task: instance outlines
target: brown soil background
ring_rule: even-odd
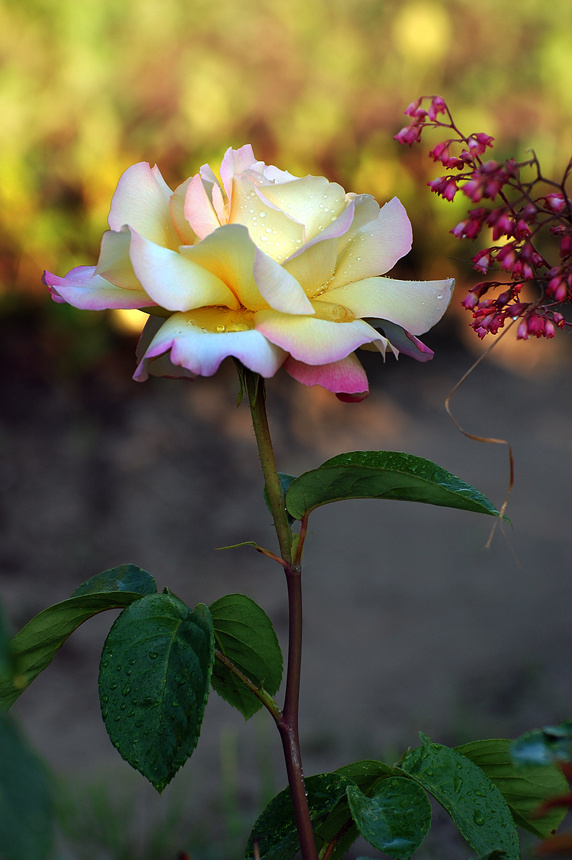
[[[469,432],[510,440],[515,456],[515,483],[508,510],[514,528],[497,529],[490,550],[484,550],[493,521],[473,514],[422,505],[365,501],[326,506],[312,514],[305,558],[305,639],[301,728],[307,774],[330,770],[362,757],[395,760],[408,745],[417,746],[419,729],[440,742],[455,743],[486,736],[507,737],[572,716],[571,652],[572,538],[570,495],[572,455],[571,341],[564,333],[553,342],[510,343],[479,367],[451,401],[457,418]],[[274,549],[247,407],[236,408],[236,382],[232,365],[210,380],[132,382],[132,344],[118,340],[110,354],[84,373],[53,373],[57,347],[19,318],[4,324],[1,351],[8,373],[1,376],[0,547],[0,595],[15,630],[45,606],[68,597],[76,586],[99,571],[131,560],[191,604],[211,601],[226,593],[245,592],[263,606],[285,644],[286,600],[280,569],[248,548],[216,552],[214,548],[251,539]],[[427,366],[405,358],[368,364],[372,394],[362,405],[342,404],[321,389],[309,390],[280,375],[269,386],[269,409],[280,470],[297,474],[344,450],[371,449],[403,450],[432,460],[475,485],[500,506],[509,482],[507,447],[471,441],[459,433],[445,412],[444,399],[476,356],[443,328],[427,340],[437,354]],[[98,711],[97,658],[112,619],[110,612],[82,626],[13,708],[35,748],[76,787],[103,774],[139,793],[144,780],[134,775],[110,744]],[[263,776],[270,768],[277,791],[285,782],[272,727],[262,714],[248,724],[212,693],[197,752],[160,799],[145,799],[151,810],[162,809],[181,785],[189,807],[189,827],[206,827],[221,814],[221,782],[228,787],[235,752],[239,768],[237,795],[247,820],[256,814]]]

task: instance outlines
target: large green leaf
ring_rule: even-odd
[[[400,768],[432,794],[447,811],[466,840],[479,855],[485,855],[496,849],[505,851],[508,860],[519,860],[519,845],[515,827],[510,810],[500,791],[479,767],[459,752],[424,739],[422,746],[406,753],[400,763]]]
[[[348,786],[347,795],[352,816],[361,835],[373,846],[396,860],[409,860],[418,848],[429,830],[431,819],[431,809],[426,793],[415,781],[402,777],[390,777],[383,780],[371,796],[367,796],[356,786]]]
[[[503,739],[492,739],[472,742],[455,748],[481,768],[493,783],[499,788],[509,806],[516,823],[541,838],[546,838],[558,827],[566,813],[565,807],[554,807],[539,819],[534,814],[542,802],[557,795],[567,793],[567,782],[563,775],[554,764],[519,766],[514,763],[510,754],[511,741]]]
[[[247,860],[254,858],[254,845],[256,842],[259,860],[290,860],[299,849],[299,844],[290,792],[288,787],[273,798],[254,824],[249,839],[246,852]],[[334,773],[313,776],[306,779],[305,784],[311,820],[314,825],[323,820],[345,794],[347,786],[352,783],[348,780]]]
[[[345,794],[335,807],[317,828],[315,834],[319,851],[324,850],[326,846],[330,846],[328,856],[332,860],[343,856],[359,835],[358,829],[353,821],[347,796]],[[370,796],[376,791],[382,780],[394,775],[393,768],[382,762],[371,760],[362,760],[338,769],[335,773],[353,782],[366,796]]]
[[[170,594],[153,594],[144,597],[128,606],[116,619],[106,640],[102,654],[99,683],[102,713],[110,738],[122,756],[161,792],[192,753],[198,740],[209,690],[212,665],[214,658],[214,639],[209,609],[200,603],[192,613],[178,598]]]
[[[346,499],[368,498],[412,501],[444,506],[498,516],[498,512],[490,500],[470,485],[428,460],[404,453],[377,451],[358,451],[339,455],[327,461],[318,468],[303,474],[292,482],[286,494],[286,505],[289,512],[295,519],[299,519],[320,505]]]
[[[270,619],[254,601],[244,595],[232,594],[224,596],[210,605],[216,646],[256,687],[263,687],[271,696],[276,693],[281,683],[283,666],[282,653]],[[211,681],[216,692],[241,712],[246,720],[263,706],[259,699],[225,666],[219,661],[215,661]]]
[[[0,857],[4,860],[45,860],[52,855],[54,835],[52,801],[48,775],[44,767],[30,749],[13,722],[6,714],[0,714]]]
[[[98,575],[79,588],[72,597],[45,609],[31,620],[12,640],[11,647],[13,671],[10,676],[0,676],[0,710],[7,710],[38,674],[48,666],[56,653],[75,629],[88,619],[105,610],[123,608],[155,589],[155,584],[150,575],[130,564]]]

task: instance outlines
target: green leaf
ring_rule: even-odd
[[[209,607],[212,618],[216,647],[257,687],[263,687],[271,696],[276,693],[281,683],[283,667],[282,653],[270,619],[254,601],[244,595],[230,594],[217,600]],[[263,705],[259,699],[238,680],[229,669],[217,660],[214,665],[211,681],[214,690],[231,705],[239,710],[247,720]]]
[[[285,503],[286,494],[290,486],[296,479],[296,477],[285,473],[277,472],[283,500],[286,508],[286,501]],[[266,488],[265,487],[264,494],[265,503],[269,511],[272,513],[267,496]],[[287,516],[289,524],[293,523],[295,519],[291,514],[287,512]]]
[[[396,452],[358,451],[339,455],[327,461],[318,468],[303,474],[292,482],[286,494],[286,505],[289,512],[295,519],[299,519],[320,505],[345,499],[372,498],[412,501],[455,508],[497,516],[499,515],[492,502],[477,490],[430,461],[412,455]]]
[[[56,653],[75,629],[88,619],[105,610],[123,608],[140,599],[150,588],[149,582],[143,578],[139,582],[144,591],[126,591],[121,586],[130,582],[133,588],[137,584],[133,579],[119,582],[119,590],[111,591],[105,589],[83,593],[49,607],[33,618],[12,640],[11,651],[14,668],[12,674],[9,678],[0,676],[0,710],[8,710],[13,703],[41,671],[49,665]],[[92,583],[99,578],[95,577],[86,584]]]
[[[401,777],[390,777],[381,782],[373,795],[368,797],[356,786],[349,786],[346,791],[352,815],[360,833],[371,845],[397,860],[409,860],[420,845],[429,830],[431,819],[431,808],[425,791],[413,780]]]
[[[508,860],[519,860],[519,845],[515,827],[510,810],[500,791],[484,773],[482,769],[459,752],[427,740],[422,746],[406,753],[400,763],[400,768],[433,795],[449,814],[465,839],[478,855],[485,855],[496,849],[505,850]]]
[[[345,795],[316,830],[315,836],[319,851],[335,842],[328,856],[333,860],[344,855],[359,835],[358,829],[353,822],[347,796]],[[368,797],[375,793],[382,780],[394,775],[393,768],[381,762],[372,760],[364,760],[339,768],[335,773],[351,781]]]
[[[117,592],[130,592],[142,595],[156,593],[156,582],[149,573],[133,564],[125,564],[102,572],[94,576],[80,586],[73,592],[72,597],[82,596],[87,594]]]
[[[44,860],[51,856],[54,836],[52,800],[48,775],[43,765],[30,749],[13,722],[6,714],[0,714],[0,857],[4,860]]]
[[[512,742],[510,750],[512,759],[519,765],[541,766],[560,761],[572,761],[572,721],[565,721],[559,725],[529,732]]]
[[[528,830],[539,838],[546,838],[557,828],[567,813],[564,807],[552,808],[541,818],[536,818],[534,814],[541,803],[557,795],[567,793],[567,781],[555,765],[551,764],[538,766],[532,765],[517,766],[513,761],[510,752],[511,741],[503,739],[493,739],[470,742],[455,749],[481,768],[502,793],[510,809],[516,824]]]
[[[250,835],[245,856],[247,860],[254,858],[254,844],[256,843],[260,860],[290,860],[299,849],[299,844],[290,792],[287,787],[272,799],[255,823]],[[323,820],[345,794],[347,786],[352,784],[346,779],[334,773],[313,776],[305,779],[311,822],[316,824]]]
[[[208,694],[214,653],[214,639],[209,609],[200,603],[192,613],[178,598],[170,594],[151,594],[133,603],[116,618],[105,643],[101,658],[99,684],[102,715],[111,740],[122,756],[161,792],[192,753],[198,740]]]

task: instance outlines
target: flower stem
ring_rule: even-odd
[[[304,781],[299,741],[298,718],[301,665],[302,633],[302,602],[300,552],[296,553],[295,564],[293,560],[293,537],[284,503],[273,450],[266,411],[264,379],[246,369],[241,369],[241,374],[248,396],[252,418],[265,484],[266,495],[273,519],[286,575],[289,613],[289,634],[286,689],[283,711],[276,723],[281,737],[289,785],[302,856],[303,860],[318,860]]]

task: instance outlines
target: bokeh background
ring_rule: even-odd
[[[236,383],[231,369],[192,384],[155,380],[141,387],[131,381],[138,315],[94,314],[51,303],[40,280],[43,268],[62,274],[75,265],[95,263],[111,197],[122,170],[136,161],[156,162],[173,188],[205,162],[216,166],[227,147],[251,142],[258,158],[297,174],[316,173],[384,201],[397,194],[406,206],[414,228],[414,247],[398,271],[407,278],[457,277],[458,292],[444,321],[425,340],[437,352],[432,364],[369,362],[372,396],[357,408],[277,376],[269,396],[281,469],[297,473],[351,447],[405,450],[437,461],[501,503],[509,486],[506,448],[473,442],[460,435],[444,412],[444,398],[483,349],[458,302],[474,279],[469,260],[475,251],[447,233],[463,215],[463,199],[447,204],[425,186],[438,172],[423,147],[400,148],[392,137],[405,122],[403,108],[420,94],[443,94],[462,129],[495,135],[497,158],[537,153],[547,176],[561,174],[572,150],[572,6],[568,0],[440,0],[82,0],[4,0],[0,6],[0,355],[7,372],[0,377],[0,593],[15,629],[97,571],[130,560],[146,568],[189,602],[210,601],[229,591],[244,591],[262,603],[283,638],[285,629],[283,585],[257,555],[213,553],[214,547],[252,538],[271,543],[246,410],[235,410]],[[570,475],[572,428],[569,336],[561,332],[553,342],[515,342],[509,334],[455,396],[456,415],[470,432],[509,439],[516,455],[516,481],[509,512],[515,528],[483,551],[490,525],[469,514],[357,503],[317,511],[308,549],[307,611],[308,637],[302,725],[308,772],[331,769],[355,757],[389,757],[415,742],[419,728],[451,744],[487,734],[507,735],[570,716]],[[96,656],[110,619],[98,619],[79,632],[15,708],[34,743],[82,799],[85,822],[74,821],[88,854],[68,847],[66,857],[175,857],[170,835],[154,855],[100,848],[112,811],[113,798],[92,794],[97,774],[113,772],[133,795],[141,790],[108,742],[97,711]],[[182,792],[185,826],[178,846],[193,844],[194,857],[232,856],[264,793],[283,786],[283,775],[263,719],[245,727],[224,705],[213,701],[195,760],[160,800],[149,800],[149,809],[169,812]]]

